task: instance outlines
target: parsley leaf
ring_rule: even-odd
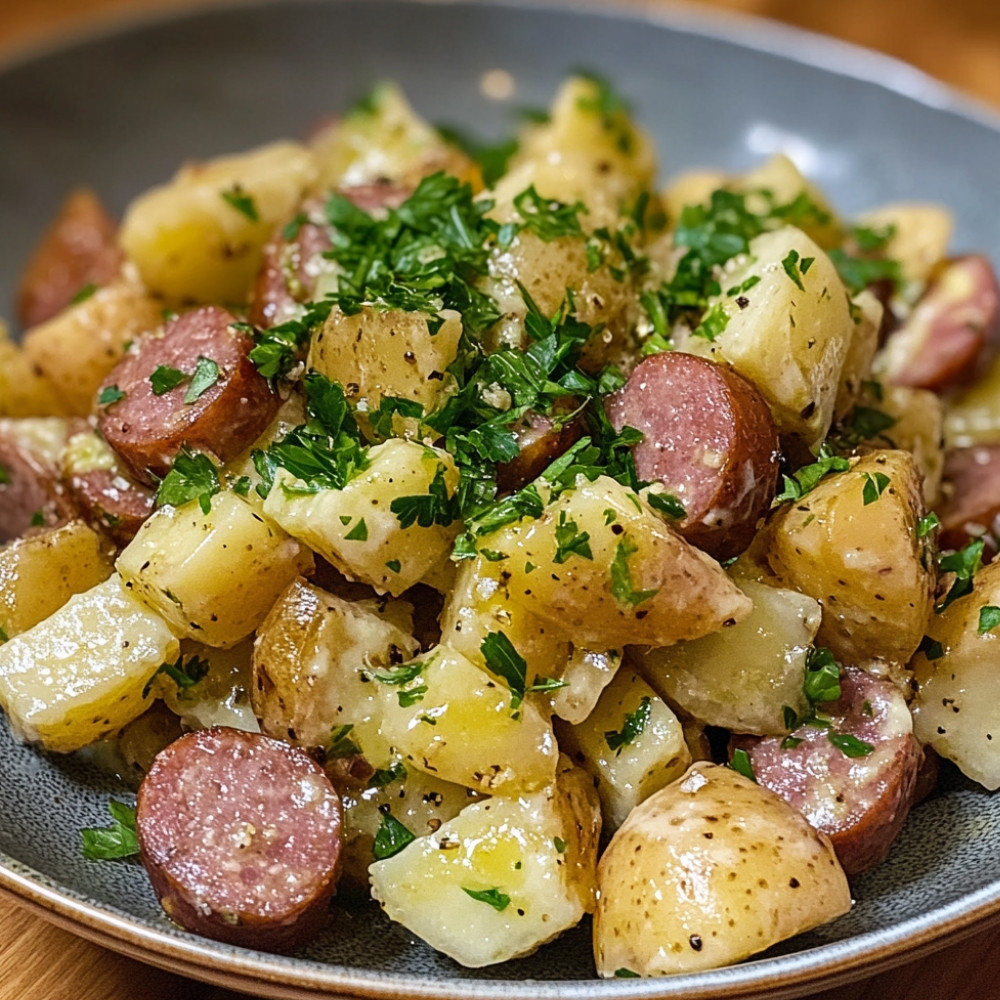
[[[980,567],[985,543],[985,539],[979,538],[967,544],[963,549],[938,556],[938,568],[941,573],[955,573],[955,578],[947,594],[934,608],[935,612],[940,613],[956,600],[970,593],[973,588],[973,577]]]
[[[349,737],[354,727],[353,724],[346,724],[332,728],[326,748],[326,755],[328,759],[339,759],[359,755],[361,751],[357,744]]]
[[[830,454],[825,443],[821,448],[817,461],[802,467],[790,476],[783,476],[783,490],[774,498],[773,507],[788,501],[797,502],[815,488],[822,479],[831,474],[849,470],[851,464],[846,458]]]
[[[185,404],[193,404],[210,388],[217,383],[221,375],[219,365],[213,360],[203,356],[199,356],[195,369],[191,377],[191,382],[185,395],[184,400]]]
[[[524,223],[524,227],[538,236],[545,242],[550,242],[559,238],[568,236],[583,237],[583,231],[579,219],[580,213],[586,211],[584,204],[578,201],[571,205],[552,199],[542,198],[533,185],[514,197],[513,204]]]
[[[756,783],[757,779],[753,770],[752,762],[749,754],[747,750],[742,748],[738,748],[733,751],[730,763],[730,767],[738,773]]]
[[[162,396],[185,381],[188,377],[183,371],[166,365],[160,365],[148,376],[154,396]]]
[[[100,392],[98,398],[98,404],[104,406],[110,405],[126,398],[126,393],[120,389],[117,385],[111,385],[103,388]]]
[[[867,506],[877,501],[884,491],[890,484],[890,478],[883,473],[877,472],[873,474],[866,472],[863,490],[863,505]]]
[[[588,532],[580,532],[577,523],[567,519],[566,512],[561,510],[555,530],[557,549],[552,561],[560,565],[573,555],[592,560],[593,556],[589,541],[590,537]]]
[[[847,758],[857,758],[867,756],[874,752],[875,747],[852,734],[835,732],[830,732],[827,736],[829,742],[839,749]]]
[[[981,635],[993,630],[1000,624],[1000,607],[993,605],[987,605],[980,608],[979,615],[979,622],[977,632]]]
[[[373,843],[373,855],[378,862],[395,856],[416,839],[415,835],[402,823],[391,814],[387,807],[381,807],[381,822]]]
[[[620,605],[627,605],[634,608],[655,596],[658,592],[658,588],[641,591],[633,590],[629,561],[630,557],[638,551],[638,545],[627,535],[619,541],[610,569],[611,585],[612,594]]]
[[[245,191],[239,183],[235,183],[231,188],[222,191],[221,196],[224,201],[253,223],[261,220],[253,197]]]
[[[494,632],[490,631],[481,643],[480,649],[487,667],[491,672],[505,680],[512,693],[512,708],[516,708],[524,698],[527,682],[527,664],[507,635],[502,631]]]
[[[621,731],[608,731],[604,733],[605,740],[610,750],[615,751],[616,756],[620,756],[622,750],[636,741],[643,732],[651,720],[652,710],[651,700],[650,696],[644,696],[635,710],[625,715]]]
[[[85,828],[81,831],[83,856],[89,860],[105,860],[127,858],[137,854],[139,849],[135,820],[135,808],[116,800],[109,800],[108,807],[113,822],[109,827],[97,828]]]
[[[503,911],[510,904],[511,900],[509,896],[495,887],[485,890],[475,890],[462,886],[463,891],[474,900],[486,903],[499,912]]]
[[[148,682],[143,690],[143,697],[147,696],[157,677],[161,674],[170,678],[181,692],[186,691],[194,686],[209,673],[210,665],[208,661],[195,655],[190,656],[186,661],[181,654],[174,663],[163,663]]]
[[[415,523],[424,528],[428,528],[436,524],[443,526],[450,525],[459,514],[458,505],[453,495],[449,495],[446,479],[446,465],[439,463],[426,494],[414,495],[394,498],[390,504],[390,511],[395,514],[402,528],[407,529]]]
[[[203,453],[191,451],[184,445],[175,458],[172,468],[160,482],[155,494],[156,506],[170,505],[176,507],[197,499],[204,514],[211,510],[211,497],[221,491],[221,483],[218,468],[209,456]]]
[[[841,697],[840,676],[840,667],[831,650],[823,647],[814,647],[807,652],[805,664],[804,694],[810,705],[835,701]]]

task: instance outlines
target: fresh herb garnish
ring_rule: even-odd
[[[191,377],[191,381],[184,398],[185,404],[193,404],[210,388],[217,383],[221,375],[219,365],[213,360],[203,356],[199,356],[195,369]]]
[[[502,892],[496,887],[485,890],[474,890],[463,886],[462,888],[465,893],[473,899],[480,902],[486,903],[499,912],[503,911],[511,902],[510,896]]]
[[[149,375],[149,380],[154,396],[162,396],[185,381],[188,377],[182,370],[165,365],[160,365]]]
[[[387,807],[381,807],[381,822],[373,843],[373,855],[377,862],[395,856],[416,839],[415,835],[402,823],[393,816]]]
[[[733,751],[730,763],[731,768],[744,777],[756,783],[757,780],[753,768],[751,759],[747,750],[742,748],[738,748]]]
[[[955,577],[946,595],[934,608],[935,612],[940,613],[956,600],[970,593],[973,588],[973,577],[981,566],[985,540],[978,537],[959,550],[940,555],[938,559],[938,568],[940,573],[954,573]]]
[[[619,756],[624,748],[632,744],[641,736],[652,717],[652,704],[649,696],[644,696],[635,710],[625,715],[623,722],[622,729],[618,731],[605,731],[604,736],[609,749]]]
[[[981,635],[993,630],[1000,624],[1000,607],[993,605],[987,605],[980,608],[979,615],[979,622],[977,632]]]
[[[220,193],[224,201],[245,217],[252,222],[259,222],[260,218],[255,201],[251,195],[247,193],[239,183],[235,183],[232,187]]]
[[[877,501],[884,491],[890,484],[890,478],[885,474],[880,472],[870,473],[866,472],[863,490],[863,505],[867,506]]]
[[[97,828],[85,828],[81,831],[82,841],[82,855],[89,860],[105,860],[126,858],[137,854],[139,849],[134,807],[116,800],[109,800],[108,807],[113,822],[109,827]]]
[[[822,479],[831,474],[850,470],[850,463],[846,458],[830,454],[825,443],[821,447],[817,461],[802,467],[790,476],[783,475],[783,488],[772,504],[776,506],[784,502],[797,502],[814,489]]]
[[[209,456],[200,452],[193,452],[184,445],[175,458],[172,468],[160,482],[155,495],[156,506],[168,505],[176,507],[197,499],[203,513],[208,514],[211,508],[211,497],[221,491],[221,483],[218,468]]]
[[[638,545],[627,535],[619,541],[610,569],[611,593],[620,605],[627,605],[634,608],[657,595],[658,589],[634,590],[629,563],[630,557],[638,551]]]

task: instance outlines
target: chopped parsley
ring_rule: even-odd
[[[890,484],[890,478],[882,472],[868,473],[867,471],[864,475],[865,479],[863,490],[863,504],[866,506],[871,504],[878,500],[881,495]]]
[[[985,540],[979,537],[961,549],[938,556],[938,568],[941,573],[954,573],[954,579],[944,598],[935,605],[934,612],[941,613],[956,600],[972,592],[973,586],[973,577],[981,566]]]
[[[188,378],[184,372],[170,366],[160,365],[149,375],[149,380],[154,396],[162,396],[178,386]]]
[[[395,856],[416,839],[415,835],[402,823],[393,816],[387,806],[380,807],[381,815],[380,827],[374,838],[373,845],[373,855],[377,862]]]
[[[362,516],[355,525],[344,537],[346,541],[361,541],[363,542],[368,540],[368,528],[365,520]]]
[[[651,720],[652,714],[652,705],[650,696],[644,696],[635,710],[625,715],[623,722],[622,729],[618,731],[605,731],[604,736],[609,749],[619,756],[624,748],[633,744],[642,734]]]
[[[337,759],[361,755],[361,750],[350,736],[354,728],[353,724],[345,724],[332,728],[326,748],[326,754],[329,759]]]
[[[643,590],[635,590],[633,586],[629,560],[638,550],[638,545],[627,535],[619,541],[610,569],[611,593],[619,604],[634,608],[655,596],[658,592],[658,588]]]
[[[987,605],[980,608],[979,615],[979,622],[977,632],[981,635],[991,631],[1000,625],[1000,607],[993,605]]]
[[[798,252],[792,247],[782,261],[782,267],[788,276],[801,291],[805,290],[802,278],[807,272],[814,261],[813,257],[801,258]]]
[[[827,736],[828,740],[848,758],[858,758],[867,756],[874,752],[874,746],[849,733],[829,732]]]
[[[523,699],[527,686],[527,664],[504,631],[494,632],[490,631],[481,643],[480,650],[488,669],[506,682],[512,693],[512,708],[517,708]]]
[[[484,890],[475,890],[463,886],[462,889],[468,896],[477,901],[485,903],[489,905],[499,912],[501,912],[510,904],[511,900],[510,896],[504,893],[495,887]]]
[[[916,531],[917,537],[923,539],[940,526],[940,521],[935,512],[931,511],[919,520]]]
[[[90,298],[97,291],[99,286],[93,282],[89,282],[81,287],[72,297],[70,301],[72,305],[80,304]]]
[[[589,533],[580,531],[576,521],[567,520],[566,510],[561,510],[555,529],[557,548],[552,561],[557,564],[565,563],[572,555],[591,560],[593,556],[589,542],[590,538]]]
[[[138,854],[139,849],[134,807],[113,799],[107,805],[113,822],[110,826],[98,828],[85,828],[81,831],[82,841],[82,855],[89,860],[106,860],[126,858]]]
[[[523,221],[524,228],[532,232],[547,243],[562,237],[583,237],[584,233],[579,220],[580,213],[586,211],[582,202],[567,204],[551,199],[542,198],[533,185],[513,198],[514,206]]]
[[[776,496],[773,503],[775,507],[784,502],[797,502],[814,489],[823,478],[834,473],[850,470],[850,463],[846,458],[830,454],[825,443],[821,448],[817,461],[802,467],[790,476],[784,474],[782,491]]]
[[[942,644],[938,641],[929,636],[924,635],[916,651],[918,653],[923,653],[927,660],[932,661],[939,659],[944,656],[944,650]]]
[[[127,395],[116,385],[103,387],[99,394],[98,399],[98,405],[110,405],[124,399]]]
[[[190,656],[186,659],[181,655],[172,663],[163,663],[143,689],[143,698],[148,695],[157,677],[161,675],[168,677],[174,682],[180,692],[185,692],[193,687],[209,673],[210,665],[208,661],[195,655]]]
[[[191,376],[191,381],[184,398],[185,404],[193,404],[210,388],[217,383],[221,375],[221,371],[218,364],[214,360],[199,355],[195,369]]]
[[[157,506],[168,505],[178,507],[194,500],[198,501],[203,513],[208,514],[211,508],[211,497],[220,492],[221,484],[218,468],[209,456],[203,453],[191,451],[184,445],[175,458],[172,468],[161,481],[156,491],[155,500]]]
[[[735,771],[751,781],[756,782],[757,780],[753,768],[751,759],[747,750],[742,748],[738,748],[733,751],[730,763],[730,767]]]
[[[239,183],[235,183],[232,187],[221,192],[222,199],[251,222],[260,222],[260,216],[255,202],[252,196],[246,192]]]
[[[437,466],[434,476],[428,487],[428,493],[394,498],[390,504],[390,511],[395,514],[400,525],[404,530],[416,524],[426,529],[436,525],[446,526],[451,524],[459,514],[457,499],[449,493],[446,481],[446,467],[442,461]]]

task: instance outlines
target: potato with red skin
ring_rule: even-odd
[[[136,818],[141,858],[166,914],[187,930],[235,945],[271,951],[287,951],[303,944],[322,927],[339,875],[342,837],[340,799],[325,773],[304,751],[268,737],[223,727],[187,733],[158,754],[139,789]]]
[[[69,521],[74,515],[74,507],[60,480],[59,470],[44,438],[52,437],[52,444],[57,445],[64,435],[65,423],[55,417],[24,420],[0,419],[0,544],[39,530],[54,528]],[[32,433],[32,428],[37,428],[41,434]]]
[[[1000,346],[1000,288],[993,267],[984,255],[971,254],[944,261],[933,273],[927,289],[909,316],[889,339],[876,369],[891,384],[929,389],[942,392],[961,386],[982,375]]]
[[[24,268],[18,289],[17,316],[23,327],[31,327],[52,318],[72,303],[75,297],[91,286],[99,286],[108,282],[119,272],[124,258],[117,241],[117,225],[91,189],[83,188],[74,191],[67,197]]]
[[[728,367],[683,352],[665,352],[647,357],[636,367],[625,386],[605,401],[609,416],[617,431],[627,426],[641,431],[646,439],[632,448],[639,480],[659,482],[685,506],[685,517],[674,525],[685,539],[722,561],[741,553],[751,542],[759,519],[765,514],[773,498],[777,482],[779,446],[777,431],[768,405],[751,382]]]
[[[253,339],[235,327],[236,318],[220,307],[209,306],[187,312],[169,321],[159,333],[145,340],[134,353],[128,355],[112,370],[102,385],[101,394],[121,393],[121,397],[103,405],[98,414],[98,429],[136,479],[152,486],[169,471],[182,446],[211,454],[223,463],[235,457],[267,428],[278,411],[280,399],[249,359]],[[203,358],[218,365],[217,379],[193,399],[189,397],[192,377]],[[188,376],[176,386],[159,394],[153,374],[162,368],[174,369]]]

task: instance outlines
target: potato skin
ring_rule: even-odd
[[[623,969],[641,976],[661,976],[729,965],[847,912],[851,906],[850,888],[827,837],[814,831],[802,816],[775,795],[726,767],[698,762],[681,779],[656,793],[636,808],[612,840],[598,866],[598,903],[594,920],[594,953],[599,975],[610,978]]]

